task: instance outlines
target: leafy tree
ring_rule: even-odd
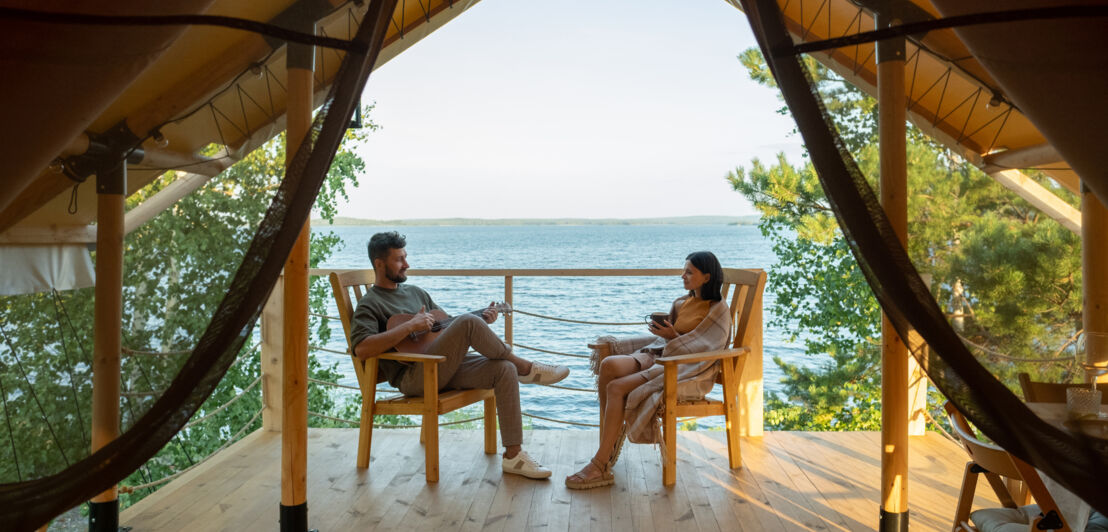
[[[122,413],[124,430],[143,414],[172,380],[218,306],[284,173],[285,145],[283,134],[248,155],[242,160],[129,235],[125,239],[125,259],[122,387],[124,394]],[[5,398],[4,420],[12,429],[0,424],[0,482],[12,482],[50,474],[89,454],[93,294],[92,288],[64,294],[37,294],[1,298],[6,347],[0,350],[0,380]],[[253,383],[261,372],[256,345],[247,345],[193,421],[209,416],[184,431],[122,484],[131,487],[176,473],[215,451],[240,430],[245,434],[260,428],[261,386]],[[328,221],[335,216],[337,198],[346,196],[346,186],[356,186],[365,164],[352,148],[377,126],[370,124],[362,131],[349,130],[314,207]],[[349,418],[357,399],[349,396],[344,402],[324,387],[309,388],[309,410]],[[316,267],[342,244],[336,234],[313,232],[310,244],[311,267]],[[132,208],[166,187],[178,177],[171,171],[127,199]],[[311,287],[310,306],[313,313],[323,314],[331,294],[325,280],[316,279]],[[309,363],[310,377],[335,382],[340,376],[335,366],[324,367],[312,356]],[[320,318],[311,318],[312,344],[326,344],[330,329]],[[126,506],[153,491],[143,490],[121,495],[121,503]],[[334,426],[333,422],[311,418],[312,426]],[[241,394],[241,398],[222,411],[218,408]],[[26,368],[27,378],[23,378],[18,364]]]
[[[907,144],[909,254],[920,272],[932,276],[932,292],[940,302],[950,302],[956,281],[966,288],[965,297],[973,312],[961,332],[967,339],[992,351],[1026,359],[1053,358],[1080,327],[1080,243],[1078,238],[920,132],[909,125]],[[729,183],[761,212],[760,228],[780,260],[766,284],[776,297],[771,325],[793,331],[791,341],[803,341],[808,356],[822,360],[818,364],[796,365],[774,357],[784,373],[784,396],[768,399],[767,426],[779,429],[838,430],[876,429],[880,426],[880,310],[840,231],[810,161],[794,166],[781,153],[771,166],[756,159],[728,174]],[[807,65],[841,136],[875,190],[878,167],[876,101],[808,57]],[[1012,387],[1018,371],[1064,379],[1075,371],[1071,364],[1017,363],[1004,356],[989,355],[982,360]],[[758,49],[748,49],[739,58],[753,80],[773,89],[777,87]],[[1041,182],[1075,205],[1077,198],[1038,175]]]

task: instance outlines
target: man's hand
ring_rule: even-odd
[[[490,304],[487,308],[482,310],[482,316],[485,321],[490,324],[496,321],[498,314],[495,308],[495,302],[490,302]]]
[[[408,328],[409,334],[414,333],[420,333],[430,330],[433,326],[435,322],[434,318],[430,313],[426,312],[425,307],[421,307],[420,311],[414,315],[410,320],[405,323]]]
[[[673,327],[668,320],[663,320],[662,324],[652,321],[650,322],[649,327],[651,333],[666,339],[671,340],[679,336],[678,332]]]

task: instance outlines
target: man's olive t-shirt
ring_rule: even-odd
[[[367,337],[385,331],[389,318],[397,314],[415,314],[422,308],[428,311],[439,308],[424,290],[414,285],[399,284],[396,289],[386,289],[373,285],[359,301],[354,313],[351,331],[351,345],[356,346]],[[379,371],[393,386],[397,386],[404,368],[412,364],[389,360],[379,360]]]

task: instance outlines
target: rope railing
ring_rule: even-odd
[[[337,422],[347,423],[353,425],[360,425],[360,422],[358,421],[335,417],[315,412],[309,411],[309,415]],[[455,425],[483,420],[483,416],[465,419],[438,423],[439,427],[446,426]],[[391,425],[374,423],[374,428],[386,429],[407,428],[417,428],[421,425]]]
[[[523,411],[522,415],[530,418],[543,420],[557,423],[574,425],[579,426],[599,428],[599,424],[586,423],[563,420],[541,416]]]
[[[317,317],[322,318],[338,320],[341,320],[341,318],[337,316],[334,316],[323,314],[309,312],[309,316]]]
[[[356,386],[342,384],[309,377],[308,379],[307,379],[309,383],[313,383],[325,385],[353,390],[360,392],[360,388]]]
[[[237,432],[233,435],[217,449],[196,463],[189,467],[178,472],[158,480],[134,486],[120,485],[119,489],[121,493],[131,493],[138,490],[154,487],[169,482],[194,469],[204,463],[239,439],[239,438],[261,415],[265,407],[259,409],[249,421]]]
[[[590,355],[585,355],[561,352],[543,349],[529,346],[517,343],[512,343],[513,346],[530,350],[551,354],[570,357],[579,358],[583,358],[587,359],[590,358]]]
[[[581,388],[571,387],[567,386],[563,386],[552,384],[545,384],[544,386],[560,389],[579,392],[596,393],[599,391],[597,389]]]
[[[218,414],[243,397],[261,382],[262,375],[258,375],[250,384],[234,397],[211,412],[195,420],[191,421],[184,426],[183,429],[187,429],[197,425],[202,422]]]
[[[159,351],[146,351],[133,349],[123,346],[121,349],[122,354],[127,355],[155,356],[170,355],[177,355],[188,354],[192,352],[192,350],[181,350]]]
[[[313,378],[307,378],[308,382],[323,385],[351,390],[361,392],[360,387],[349,385]],[[580,392],[597,393],[597,389],[568,387],[551,384],[539,384],[542,386]],[[384,389],[378,388],[374,391],[378,393],[402,393],[395,389]]]
[[[342,351],[328,348],[321,346],[315,345],[311,345],[308,347],[312,350],[325,352],[342,355],[349,355],[348,351]]]
[[[927,421],[939,431],[944,437],[944,438],[961,447],[962,443],[948,432],[941,425],[925,408],[921,410]]]
[[[120,349],[122,355],[135,356],[171,356],[188,354],[192,353],[192,349],[186,350],[152,351],[137,350],[122,345]],[[243,352],[243,354],[252,352],[261,346],[260,341]],[[241,358],[235,362],[241,361]]]
[[[1024,358],[1016,357],[999,352],[975,343],[964,337],[958,336],[964,343],[986,354],[991,357],[1013,362],[1036,363],[1052,363],[1071,362],[1076,359],[1076,355],[1048,358]]]
[[[616,326],[623,326],[644,325],[644,321],[628,322],[603,322],[579,320],[570,319],[566,318],[562,318],[524,311],[514,308],[512,312],[529,316],[556,321],[581,324],[593,325]]]

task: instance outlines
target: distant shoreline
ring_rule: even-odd
[[[746,216],[695,216],[623,219],[611,218],[596,219],[588,218],[511,218],[503,219],[457,218],[391,220],[378,220],[347,217],[336,217],[333,224],[321,219],[313,219],[310,223],[314,226],[334,227],[339,226],[553,226],[610,225],[756,225],[759,218],[756,214]]]

